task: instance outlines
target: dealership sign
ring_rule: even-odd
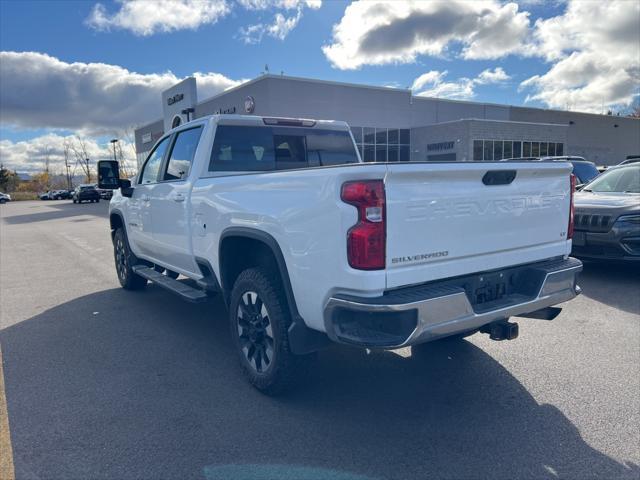
[[[236,113],[236,108],[234,105],[233,107],[225,108],[227,109],[220,108],[213,113],[217,114],[232,114]]]
[[[168,105],[172,105],[175,103],[179,102],[184,99],[184,94],[180,93],[176,94],[171,97],[167,98],[167,103]]]
[[[444,142],[428,144],[427,146],[427,150],[430,151],[436,151],[449,150],[454,148],[454,143],[455,142],[452,141],[448,142]]]

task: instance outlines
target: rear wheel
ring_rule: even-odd
[[[229,313],[231,333],[242,368],[250,383],[256,388],[266,394],[275,395],[289,388],[301,377],[308,366],[310,356],[295,356],[291,351],[288,339],[288,327],[291,322],[284,292],[277,276],[260,267],[243,271],[238,277],[232,290]]]
[[[131,252],[126,235],[123,228],[118,228],[114,235],[114,256],[117,273],[119,281],[122,287],[129,290],[138,290],[144,288],[148,281],[133,272],[132,268],[138,261],[134,254]]]

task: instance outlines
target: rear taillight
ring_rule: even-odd
[[[575,211],[574,202],[574,194],[576,187],[576,177],[573,173],[570,176],[570,207],[568,227],[567,234],[567,238],[570,239],[573,237],[574,231],[574,209]]]
[[[344,183],[342,187],[341,198],[344,202],[356,207],[358,212],[358,222],[347,233],[347,253],[349,265],[353,268],[364,270],[376,270],[385,268],[386,219],[385,196],[384,184],[382,180],[365,180]]]

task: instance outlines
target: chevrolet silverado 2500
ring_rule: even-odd
[[[231,115],[215,115],[198,119],[167,132],[156,144],[134,180],[119,180],[117,161],[99,161],[100,188],[115,189],[109,212],[117,276],[124,289],[141,289],[150,281],[194,303],[221,292],[228,307],[231,334],[242,368],[254,386],[270,394],[279,391],[299,375],[312,353],[332,341],[355,346],[388,349],[415,345],[450,336],[462,337],[482,330],[496,340],[514,339],[519,331],[510,316],[553,319],[561,309],[551,306],[572,299],[580,292],[575,279],[583,265],[571,256],[573,179],[570,164],[561,162],[362,163],[346,122]]]

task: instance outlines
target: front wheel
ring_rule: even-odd
[[[130,249],[126,234],[122,228],[118,228],[114,235],[114,256],[118,279],[122,287],[129,290],[138,290],[144,288],[147,283],[146,279],[136,274],[131,268],[137,263],[137,259]]]
[[[243,371],[252,385],[263,393],[274,395],[288,389],[301,378],[311,357],[294,355],[291,351],[287,332],[290,320],[288,307],[283,289],[277,276],[260,267],[243,271],[238,277],[232,290],[229,313],[231,333]]]

